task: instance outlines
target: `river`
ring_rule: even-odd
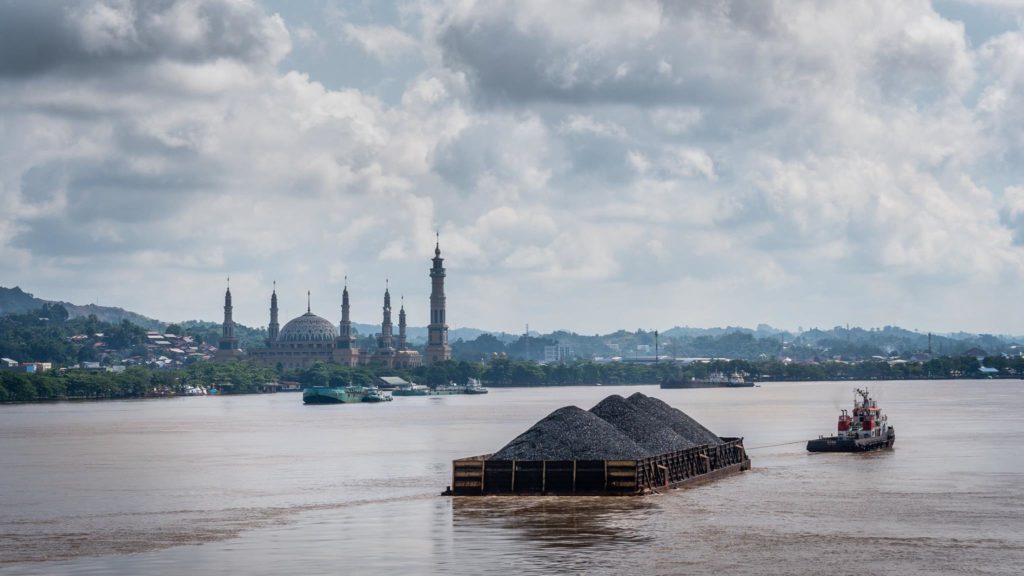
[[[300,395],[288,394],[0,406],[0,574],[542,574],[565,573],[608,574],[1019,574],[1024,563],[1024,382],[1004,381],[870,382],[870,389],[898,433],[895,450],[862,455],[806,453],[801,442],[832,430],[839,410],[852,405],[854,382],[774,383],[747,389],[660,390],[654,386],[493,389],[489,395],[405,398],[378,405],[302,406]],[[438,494],[451,482],[451,459],[494,451],[554,409],[571,403],[587,409],[607,395],[637,392],[656,396],[683,410],[722,436],[745,436],[754,469],[711,484],[640,498],[550,497],[443,497]]]

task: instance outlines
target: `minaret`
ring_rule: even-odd
[[[386,283],[386,288],[384,297],[383,318],[381,328],[381,335],[379,341],[380,354],[390,354],[393,350],[393,331],[391,317],[391,306],[389,290]]]
[[[347,289],[347,276],[346,276],[343,290],[342,301],[342,316],[339,328],[339,347],[344,348],[351,348],[354,338],[352,335],[352,329],[350,317],[350,310],[349,293]]]
[[[278,304],[276,292],[276,281],[274,281],[274,288],[272,292],[270,310],[270,321],[268,325],[268,344],[271,343],[276,342],[278,337],[280,328],[278,314]]]
[[[225,294],[224,305],[224,319],[222,327],[222,336],[218,343],[218,350],[214,357],[220,360],[228,360],[241,355],[237,339],[234,332],[234,324],[232,316],[232,299],[230,289],[230,280],[228,277],[228,286]]]
[[[347,287],[347,277],[346,275],[342,298],[342,317],[339,327],[339,336],[335,348],[334,355],[334,359],[337,363],[348,366],[356,366],[359,362],[359,351],[355,346],[355,338],[352,332],[352,324],[350,318],[350,308],[349,293]]]
[[[398,350],[403,351],[407,350],[407,334],[406,330],[407,326],[406,321],[406,313],[404,309],[404,297],[403,295],[399,315],[399,327]]]
[[[430,300],[430,323],[428,327],[428,342],[426,348],[427,363],[431,364],[451,359],[451,349],[448,343],[448,327],[446,323],[445,308],[444,281],[446,275],[439,245],[439,232],[435,249],[435,255],[432,260],[433,264],[430,274],[432,285]]]

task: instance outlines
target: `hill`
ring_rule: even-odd
[[[69,319],[86,318],[92,315],[102,322],[113,324],[120,324],[124,319],[137,326],[150,330],[162,330],[165,323],[118,307],[99,306],[94,304],[80,305],[62,301],[56,301],[40,299],[16,286],[12,288],[0,287],[0,315],[22,314],[31,310],[41,309],[45,305],[60,304],[68,313]]]

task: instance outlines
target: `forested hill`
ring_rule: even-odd
[[[17,286],[13,288],[0,287],[0,315],[21,314],[33,310],[41,309],[46,305],[61,304],[68,313],[69,319],[86,318],[91,315],[95,316],[97,320],[112,324],[120,324],[122,320],[126,320],[137,326],[152,330],[162,330],[164,323],[124,309],[116,307],[99,306],[94,304],[80,305],[59,301],[53,301],[36,298],[33,294],[25,292]]]
[[[144,329],[126,320],[116,323],[108,323],[89,316],[72,319],[62,305],[45,303],[42,307],[18,314],[6,314],[0,317],[0,356],[24,362],[51,362],[59,366],[67,366],[80,362],[100,360],[101,352],[96,343],[103,341],[102,350],[129,350],[143,344],[146,339]]]

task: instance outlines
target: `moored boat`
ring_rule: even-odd
[[[396,388],[390,392],[394,396],[426,396],[430,394],[430,388],[424,385],[412,383],[408,383]]]
[[[303,389],[303,404],[328,404],[351,403],[362,402],[365,397],[367,392],[364,388],[351,386],[347,387],[337,387],[316,386]]]
[[[483,387],[481,383],[478,379],[473,378],[469,378],[467,382],[463,387],[463,390],[465,394],[475,395],[480,394],[486,394],[489,392],[487,388]]]
[[[665,378],[661,383],[660,388],[665,389],[711,388],[718,387],[736,388],[741,387],[754,387],[754,382],[738,372],[728,376],[720,372],[715,372],[710,374],[705,378],[700,378],[692,377],[688,379],[682,377],[672,378],[673,377]]]
[[[367,389],[365,394],[362,399],[362,402],[372,403],[392,401],[392,393],[389,391],[385,391],[375,387]]]
[[[867,389],[857,388],[852,414],[843,408],[838,420],[836,435],[826,437],[824,436],[808,441],[807,450],[811,452],[863,452],[893,447],[895,439],[894,428],[889,425],[887,415],[883,414],[876,401],[870,398]]]
[[[463,387],[452,384],[448,384],[446,385],[438,385],[432,388],[429,395],[456,395],[465,393]]]

